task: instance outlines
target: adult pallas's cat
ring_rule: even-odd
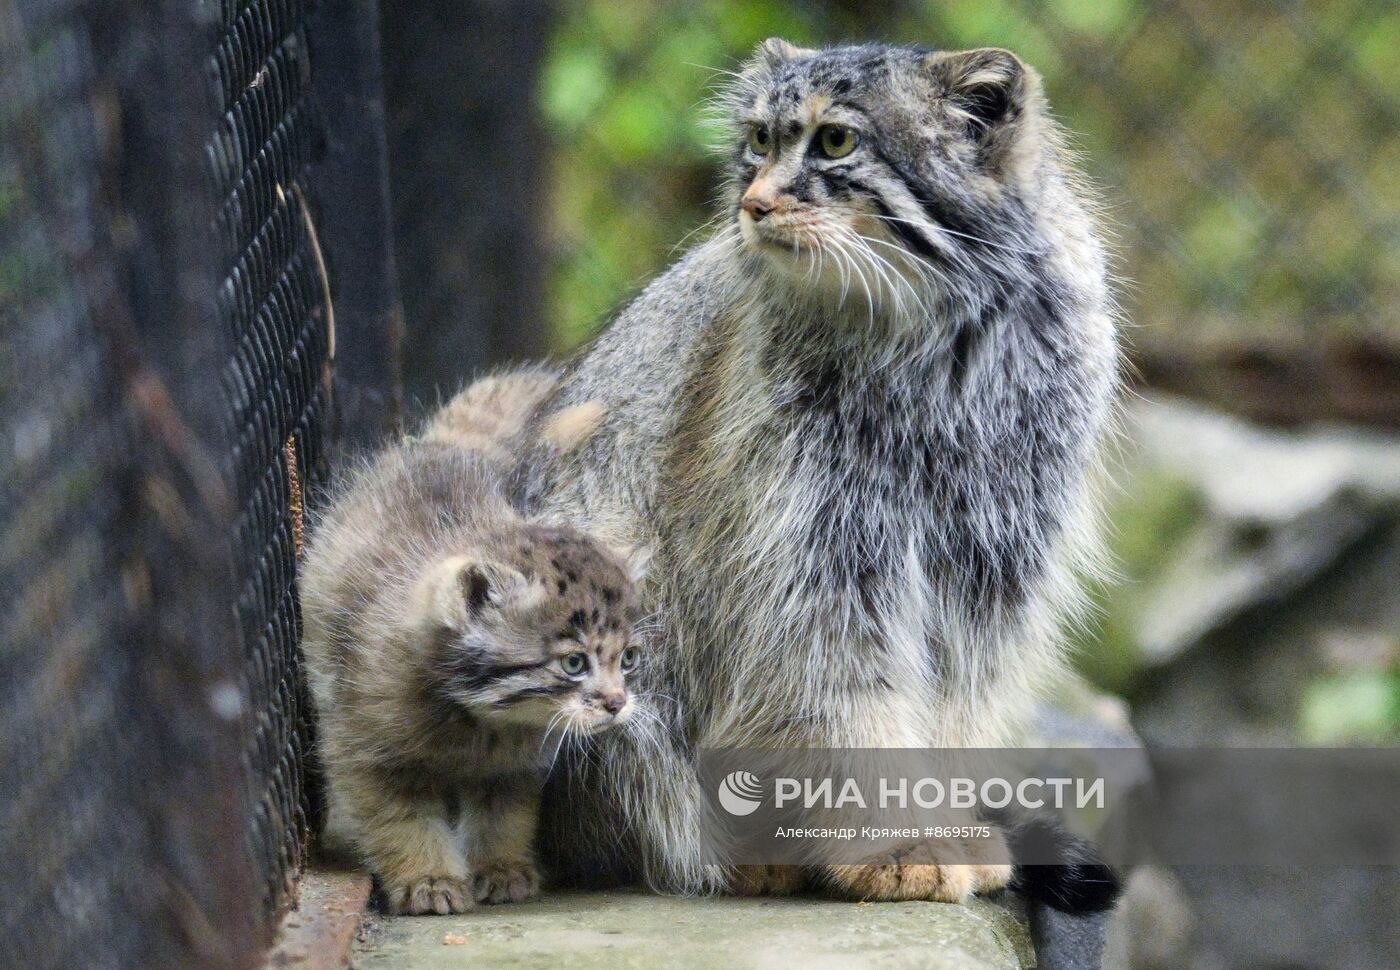
[[[599,431],[575,452],[533,454],[518,471],[529,506],[617,541],[655,546],[643,599],[659,622],[646,673],[666,728],[647,721],[601,737],[571,775],[567,811],[545,812],[550,847],[577,876],[638,873],[667,891],[698,891],[726,880],[705,864],[694,753],[705,746],[939,747],[1007,745],[1062,665],[1061,626],[1081,602],[1076,574],[1093,564],[1091,478],[1120,377],[1114,311],[1091,204],[1046,109],[1037,75],[1009,51],[939,52],[874,44],[809,51],[771,40],[738,73],[722,99],[732,122],[720,229],[649,286],[566,372],[542,410],[596,400],[606,413]],[[958,899],[1005,884],[1009,870],[959,846],[911,846],[862,866],[812,866],[756,888],[809,886],[844,897]]]

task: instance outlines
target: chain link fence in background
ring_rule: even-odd
[[[544,74],[543,106],[557,136],[552,241],[559,259],[552,298],[564,343],[579,340],[629,292],[671,259],[676,241],[711,215],[713,160],[706,147],[719,134],[700,121],[703,90],[770,33],[804,44],[880,38],[939,48],[998,46],[1014,49],[1043,74],[1050,101],[1107,199],[1106,218],[1115,233],[1130,340],[1144,378],[1265,419],[1286,422],[1326,417],[1400,426],[1400,7],[1387,0],[909,0],[877,5],[844,0],[708,0],[704,3],[580,0],[568,4]]]
[[[338,339],[347,377],[335,387],[342,437],[364,441],[393,419],[394,319],[377,86],[373,3],[312,5],[302,0],[142,3],[112,0],[27,0],[0,6],[0,650],[0,966],[240,968],[255,964],[290,896],[308,845],[310,717],[298,662],[299,619],[294,584],[305,504],[323,482],[332,428],[332,343]]]
[[[1096,178],[1108,188],[1109,220],[1118,231],[1132,339],[1146,380],[1274,420],[1347,419],[1400,426],[1400,7],[1372,0],[1218,3],[1211,0],[1112,0],[1102,3],[1016,3],[1013,9],[1021,44],[1046,75],[1053,102],[1074,131]]]

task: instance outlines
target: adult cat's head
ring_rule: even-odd
[[[1066,231],[1087,238],[1083,215],[1057,165],[1058,137],[1045,115],[1038,76],[1009,51],[993,49],[946,53],[873,44],[808,51],[776,39],[763,42],[722,98],[735,127],[727,196],[744,245],[770,273],[834,300],[921,318],[931,309],[978,310],[1039,270],[1032,265]]]

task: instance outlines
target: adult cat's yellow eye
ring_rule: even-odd
[[[818,143],[822,154],[829,158],[835,159],[847,156],[855,149],[859,141],[859,137],[855,131],[847,127],[835,125],[825,125],[818,131]]]
[[[749,149],[755,154],[765,156],[772,150],[772,138],[771,131],[767,125],[759,124],[753,124],[748,126],[747,140]]]
[[[576,652],[564,656],[561,661],[561,666],[565,674],[572,676],[580,676],[588,670],[588,661],[587,654],[580,652]]]

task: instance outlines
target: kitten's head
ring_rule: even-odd
[[[1033,243],[1027,211],[1039,191],[1040,163],[1053,133],[1044,115],[1037,75],[1010,52],[994,49],[944,53],[874,44],[808,51],[774,38],[761,45],[722,98],[733,125],[727,196],[745,246],[783,276],[840,298],[911,311],[937,293],[967,287],[996,287],[996,266]]]
[[[430,568],[422,582],[421,599],[425,623],[434,643],[434,690],[484,721],[587,734],[627,721],[636,706],[627,680],[642,663],[641,649],[632,636],[638,610],[638,557],[618,555],[591,538],[571,529],[524,525],[491,538],[479,549],[445,559]]]

